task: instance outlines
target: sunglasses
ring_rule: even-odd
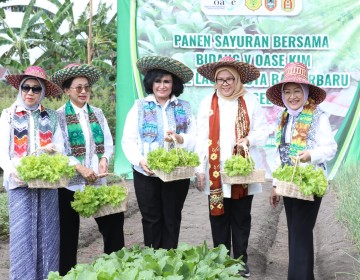
[[[71,89],[75,89],[77,93],[81,93],[84,89],[85,92],[89,92],[90,88],[90,86],[86,85],[88,86],[80,86],[74,87],[70,87]]]
[[[33,93],[36,94],[40,94],[42,91],[42,87],[40,86],[36,86],[32,87],[27,85],[23,85],[22,87],[21,85],[21,90],[26,93],[28,93],[31,89]]]

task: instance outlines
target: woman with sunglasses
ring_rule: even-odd
[[[65,147],[67,154],[70,158],[70,162],[76,166],[77,174],[70,182],[68,188],[59,189],[60,233],[60,275],[65,275],[77,262],[77,253],[80,221],[78,213],[72,209],[71,204],[74,198],[74,192],[77,190],[83,190],[85,185],[106,185],[106,180],[100,175],[108,172],[108,163],[113,152],[113,141],[107,121],[101,109],[92,106],[87,103],[90,97],[90,88],[100,77],[99,71],[95,68],[88,65],[70,64],[63,69],[56,72],[51,77],[52,81],[61,87],[65,94],[69,96],[68,102],[57,110],[59,121],[65,142]],[[104,252],[107,254],[120,250],[124,245],[124,236],[123,231],[124,217],[124,213],[118,213],[101,217],[95,219],[104,241]]]
[[[50,271],[57,271],[59,262],[59,229],[58,196],[57,190],[51,189],[29,189],[25,183],[19,179],[16,168],[22,158],[41,149],[47,152],[64,151],[64,142],[55,111],[44,108],[41,104],[44,97],[55,96],[61,93],[61,88],[47,79],[44,69],[37,66],[30,66],[23,74],[6,76],[7,81],[18,91],[17,100],[8,108],[3,110],[0,121],[0,165],[4,172],[4,186],[8,193],[9,222],[10,226],[10,262],[9,279],[22,279],[39,280],[45,279]]]

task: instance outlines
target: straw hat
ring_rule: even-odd
[[[239,73],[241,82],[245,84],[257,79],[260,75],[259,70],[254,66],[250,64],[243,62],[236,61],[235,59],[230,56],[223,56],[218,62],[208,63],[201,66],[197,69],[198,73],[199,73],[206,78],[214,82],[215,82],[215,74],[216,70],[220,67],[231,67],[235,69]]]
[[[67,80],[71,78],[78,77],[86,77],[91,87],[100,77],[100,73],[95,67],[85,64],[69,64],[62,69],[57,71],[51,76],[51,80],[59,86],[62,87],[63,83]]]
[[[139,59],[136,64],[141,73],[144,75],[150,70],[159,69],[165,70],[177,76],[185,83],[191,80],[193,76],[193,73],[191,69],[181,62],[177,60],[168,57],[160,56],[146,56]]]
[[[270,87],[266,92],[267,97],[272,103],[281,107],[286,107],[282,100],[282,95],[281,91],[283,84],[288,83],[296,83],[305,84],[309,86],[309,98],[313,99],[317,105],[326,99],[326,92],[321,88],[312,84],[308,80],[308,69],[306,65],[302,63],[296,62],[292,62],[294,63],[289,63],[285,66],[284,71],[284,78],[278,83]]]
[[[23,74],[11,74],[6,76],[7,81],[16,89],[19,90],[19,87],[22,80],[26,77],[30,77],[39,78],[43,80],[45,84],[45,96],[48,97],[55,96],[59,95],[62,91],[62,89],[54,83],[47,79],[47,77],[46,73],[44,69],[38,66],[31,66],[27,68]]]

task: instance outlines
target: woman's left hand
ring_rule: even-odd
[[[183,144],[184,140],[182,136],[173,131],[166,131],[166,133],[164,139],[167,142],[173,142],[173,138],[171,137],[174,137],[175,138],[177,143],[179,144]]]
[[[238,140],[236,144],[237,144],[237,148],[238,148],[242,149],[244,144],[246,147],[249,147],[250,144],[248,139],[246,138],[242,138]]]
[[[108,173],[108,166],[107,159],[104,157],[102,157],[99,162],[99,174]]]
[[[297,156],[298,156],[300,161],[303,162],[307,162],[311,161],[311,156],[309,152],[310,151],[304,150],[306,151],[302,151],[298,152]]]

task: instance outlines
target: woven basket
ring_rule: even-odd
[[[169,173],[165,173],[164,171],[158,170],[153,170],[153,171],[162,181],[166,182],[184,179],[187,179],[195,175],[195,168],[193,167],[187,166],[185,167],[176,167],[173,171]]]
[[[295,174],[296,168],[299,163],[299,157],[296,157],[292,175],[291,182],[279,181],[277,181],[275,191],[277,195],[283,196],[300,199],[303,200],[314,201],[314,196],[312,195],[305,195],[300,192],[300,187],[292,182]]]
[[[275,190],[277,195],[283,196],[300,199],[303,200],[314,201],[314,197],[313,195],[309,195],[307,196],[301,193],[300,190],[299,186],[291,182],[277,181]]]
[[[222,181],[225,184],[241,184],[260,183],[264,183],[265,181],[265,170],[262,170],[258,169],[260,170],[255,170],[248,175],[246,176],[242,176],[238,175],[234,176],[229,176],[224,172],[220,172]]]
[[[102,205],[104,206],[100,207],[96,213],[91,216],[95,218],[96,218],[104,216],[127,211],[128,206],[129,194],[129,190],[126,186],[126,196],[124,200],[117,206],[113,206],[110,204]]]
[[[69,178],[64,178],[66,177],[60,179],[60,180],[53,183],[50,182],[37,179],[38,180],[32,180],[28,182],[28,188],[35,189],[39,188],[50,189],[54,189],[67,187],[69,182]]]

